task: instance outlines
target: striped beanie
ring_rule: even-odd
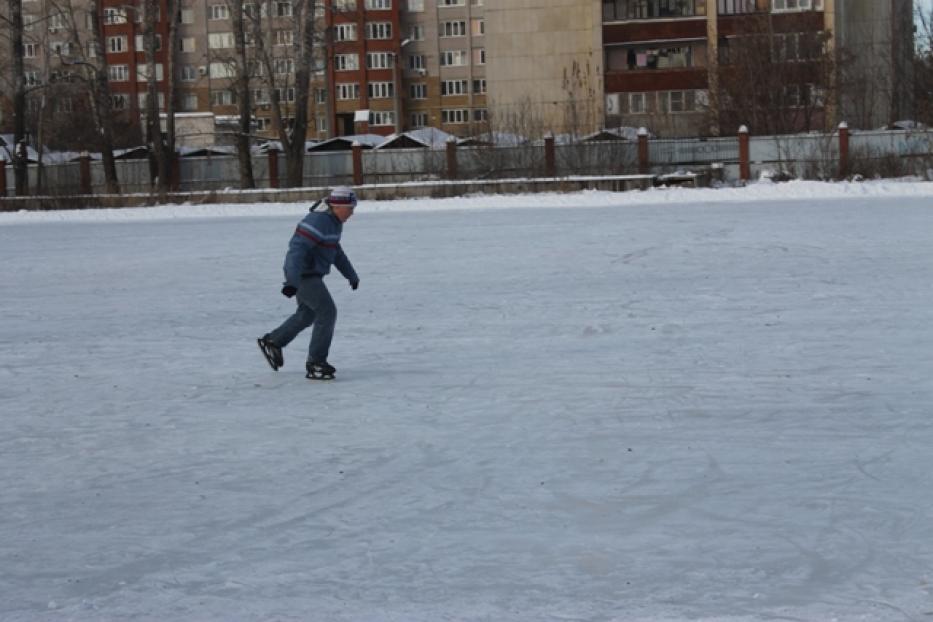
[[[325,201],[330,207],[343,206],[354,208],[357,204],[357,198],[353,190],[345,186],[340,186],[332,189],[329,195]]]

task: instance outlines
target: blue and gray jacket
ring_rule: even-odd
[[[342,223],[329,211],[309,213],[298,225],[290,241],[284,264],[285,284],[297,288],[302,278],[310,276],[323,276],[329,273],[333,264],[351,284],[359,280],[353,267],[340,245]]]

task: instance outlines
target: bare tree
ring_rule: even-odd
[[[26,131],[26,87],[23,38],[24,30],[22,0],[8,0],[8,15],[10,34],[11,72],[11,80],[13,88],[14,144],[13,153],[9,154],[13,163],[16,196],[22,196],[28,194],[28,164],[24,150],[20,147],[25,143]]]
[[[232,2],[236,57],[237,102],[239,114],[239,129],[236,138],[239,168],[240,188],[255,188],[250,149],[250,135],[252,124],[251,69],[252,65],[248,57],[247,50],[247,38],[248,34],[245,11],[241,1]],[[260,19],[257,12],[256,18]]]
[[[923,9],[918,7],[917,12],[918,30],[916,36],[916,50],[914,60],[914,92],[916,111],[916,119],[929,125],[933,125],[933,8]]]

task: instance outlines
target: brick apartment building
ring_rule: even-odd
[[[910,115],[910,64],[912,45],[912,0],[510,0],[485,4],[485,0],[337,0],[321,8],[313,65],[308,139],[360,133],[388,134],[431,125],[461,137],[512,124],[527,129],[532,122],[542,130],[588,132],[604,127],[645,126],[662,135],[704,135],[733,130],[728,104],[718,94],[733,68],[726,60],[754,24],[765,23],[785,62],[807,67],[813,47],[807,43],[823,32],[827,49],[854,50],[847,63],[862,80],[860,88],[820,102],[811,124],[829,125],[842,118],[873,127]],[[177,65],[177,112],[213,113],[221,124],[237,115],[232,17],[228,0],[181,0]],[[262,16],[262,38],[273,59],[269,66],[251,65],[254,127],[257,137],[276,137],[270,89],[278,94],[286,126],[294,122],[294,17],[290,0],[243,3],[246,14]],[[101,26],[114,109],[136,120],[145,109],[146,79],[140,12],[121,0],[105,0]],[[25,59],[28,83],[37,87],[56,73],[78,70],[60,62],[78,50],[93,55],[82,43],[69,41],[68,17],[57,12],[50,0],[23,0],[27,23]],[[164,0],[160,0],[156,68],[161,110],[165,107],[168,28]],[[55,96],[56,110],[69,113],[81,108],[82,96],[78,87]],[[74,24],[78,33],[91,26],[86,12],[75,11]],[[801,87],[809,97],[821,88],[804,74]]]

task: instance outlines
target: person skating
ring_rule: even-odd
[[[352,189],[345,187],[335,187],[324,201],[327,207],[326,211],[311,211],[298,225],[290,241],[284,264],[285,281],[281,291],[286,297],[296,297],[297,310],[277,328],[258,339],[260,349],[272,368],[277,371],[285,363],[282,351],[303,329],[313,325],[306,366],[307,378],[332,379],[336,370],[327,361],[336,321],[337,309],[323,279],[330,271],[332,264],[346,278],[354,291],[359,287],[359,278],[340,244],[343,225],[352,215],[358,200]]]

